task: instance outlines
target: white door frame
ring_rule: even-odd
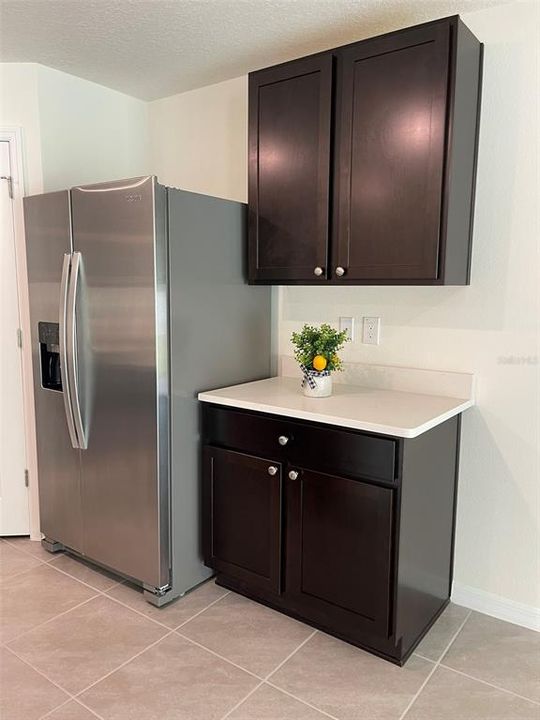
[[[30,315],[23,210],[24,184],[22,142],[22,128],[1,126],[0,131],[0,141],[8,141],[12,182],[14,228],[15,236],[15,250],[20,322],[22,334],[22,366],[26,461],[29,477],[29,514],[30,538],[38,541],[41,537],[39,515],[37,452],[32,364],[32,349]]]

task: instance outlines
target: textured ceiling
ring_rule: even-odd
[[[504,0],[0,0],[0,60],[7,62],[38,62],[144,99],[155,99],[241,75],[248,71],[390,30],[443,16],[504,4]]]

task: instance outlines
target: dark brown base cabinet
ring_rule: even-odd
[[[458,416],[413,439],[387,437],[203,403],[203,540],[206,565],[216,570],[218,583],[396,663],[402,665],[448,603],[451,589],[456,489],[460,425]]]
[[[460,285],[469,283],[483,52],[482,45],[456,15],[249,73],[249,278],[252,283],[299,284]]]

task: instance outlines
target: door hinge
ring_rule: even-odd
[[[8,192],[10,199],[13,199],[13,180],[11,176],[0,176],[0,180],[6,180],[8,185]]]
[[[25,469],[24,472],[24,477],[25,487],[29,487],[29,473],[28,469]]]
[[[22,332],[21,328],[17,328],[17,344],[19,348],[22,348]]]

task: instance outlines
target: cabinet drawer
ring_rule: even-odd
[[[203,432],[205,442],[237,450],[241,450],[273,458],[290,464],[332,473],[340,473],[346,476],[371,479],[392,483],[397,479],[397,441],[393,439],[311,423],[298,422],[277,416],[271,417],[263,414],[244,412],[211,405],[203,407]],[[287,440],[283,446],[279,441],[280,437]]]
[[[290,438],[287,458],[290,464],[329,473],[338,473],[347,476],[378,480],[392,483],[396,478],[396,440],[369,435],[363,433],[300,423],[295,423],[290,425]]]

